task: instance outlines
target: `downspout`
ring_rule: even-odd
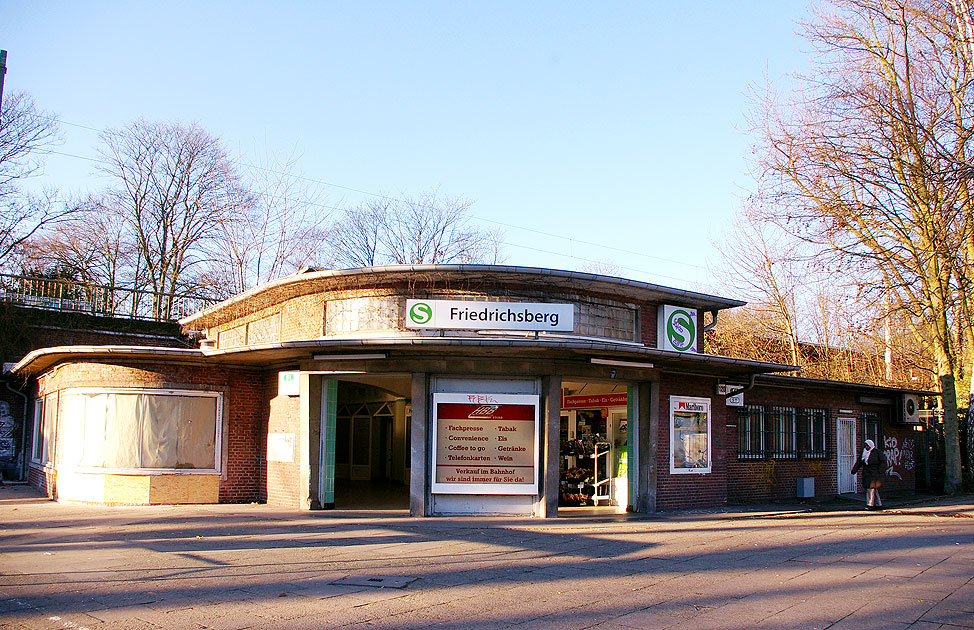
[[[755,386],[755,381],[757,375],[752,373],[749,378],[749,384],[738,389],[733,390],[729,390],[724,396],[728,398],[750,390]]]
[[[10,382],[5,378],[4,380],[6,388],[23,399],[23,413],[22,426],[21,447],[20,451],[23,458],[21,465],[21,481],[27,480],[27,467],[29,459],[27,452],[26,438],[29,400],[26,394],[10,386]]]
[[[716,327],[719,310],[711,310],[709,311],[705,311],[705,313],[710,313],[712,316],[712,322],[709,324],[705,324],[703,328],[703,332],[705,333]]]

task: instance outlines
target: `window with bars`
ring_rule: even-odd
[[[828,414],[826,409],[800,409],[793,407],[777,406],[748,405],[739,410],[738,427],[739,438],[738,459],[795,458],[821,458],[827,455],[826,431]]]
[[[738,423],[739,433],[739,445],[738,456],[742,459],[759,459],[765,457],[764,408],[759,405],[748,405],[741,409]]]
[[[825,409],[802,409],[799,416],[799,455],[804,458],[823,458],[827,456],[827,449],[826,430],[829,412]]]
[[[767,436],[765,442],[769,457],[780,458],[795,458],[797,454],[797,432],[796,411],[794,407],[773,406],[770,411],[766,425]]]

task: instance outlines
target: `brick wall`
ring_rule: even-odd
[[[656,455],[657,475],[657,509],[662,511],[680,509],[713,507],[725,505],[728,499],[727,491],[728,485],[727,455],[728,435],[726,410],[721,399],[715,396],[716,380],[709,378],[664,374],[661,380],[659,405],[660,415],[658,442],[659,448]],[[711,472],[707,474],[671,474],[669,457],[671,452],[669,416],[670,396],[687,396],[711,399],[711,443],[712,455]]]
[[[858,404],[856,389],[831,386],[813,387],[802,385],[791,387],[757,386],[745,393],[746,404],[828,409],[830,413],[826,423],[826,458],[805,457],[742,459],[738,457],[738,408],[725,406],[724,397],[715,395],[716,379],[663,375],[660,384],[660,401],[659,449],[656,455],[657,477],[657,510],[716,507],[730,503],[767,503],[797,501],[797,478],[812,477],[815,481],[815,500],[829,500],[837,495],[836,419],[840,409],[847,411],[840,415],[857,418],[856,453],[860,452],[866,435],[864,412],[876,413],[881,418],[887,467],[884,475],[884,494],[909,494],[915,492],[915,439],[911,427],[889,422],[889,408]],[[710,474],[671,474],[669,458],[671,453],[669,417],[670,396],[688,396],[711,399],[711,429],[712,467]]]
[[[22,307],[0,301],[0,319],[5,325],[0,328],[0,358],[4,362],[16,362],[34,349],[66,345],[126,345],[164,347],[190,347],[194,346],[181,334],[179,325],[174,322],[154,322],[119,318],[97,317],[80,313],[69,313]]]
[[[785,388],[759,385],[745,393],[745,403],[752,404],[827,409],[829,413],[826,425],[826,458],[784,458],[738,459],[737,426],[728,432],[728,500],[733,503],[787,502],[797,500],[797,478],[802,477],[814,477],[815,501],[832,500],[838,493],[838,477],[836,447],[836,420],[839,416],[856,418],[856,437],[855,452],[860,454],[866,434],[863,413],[867,411],[877,413],[883,421],[882,429],[891,448],[896,440],[898,465],[884,475],[884,486],[892,493],[911,493],[915,492],[914,445],[911,428],[889,423],[889,408],[864,405],[857,401],[858,392],[854,389],[831,386],[815,387],[805,385]],[[736,411],[732,413],[727,422],[737,425]],[[861,479],[857,483],[861,492]]]
[[[657,342],[658,329],[657,314],[657,305],[653,304],[642,304],[640,307],[640,324],[641,342],[652,349],[658,347]]]

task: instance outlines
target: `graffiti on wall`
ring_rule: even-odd
[[[16,420],[12,414],[10,404],[4,401],[0,401],[0,460],[9,459],[14,459],[17,454],[15,439]]]
[[[915,465],[914,458],[914,454],[915,440],[911,438],[903,440],[901,445],[897,437],[887,436],[884,441],[886,463],[887,467],[886,471],[886,475],[902,480],[903,476],[897,471],[897,467],[906,471],[912,471]]]
[[[775,460],[769,460],[767,461],[754,461],[748,462],[745,466],[745,476],[753,487],[764,493],[772,493],[778,484],[778,480],[775,468]]]

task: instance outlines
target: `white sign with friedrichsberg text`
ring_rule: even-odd
[[[574,308],[573,304],[552,303],[498,302],[439,300],[424,300],[408,299],[406,305],[406,327],[417,329],[423,328],[446,329],[538,331],[572,332],[574,328]]]

